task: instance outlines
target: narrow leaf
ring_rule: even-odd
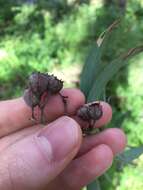
[[[91,183],[87,186],[87,190],[101,190],[100,183],[98,179],[97,179]]]
[[[106,45],[106,41],[108,40],[108,37],[114,28],[118,25],[119,21],[120,20],[116,21],[111,25],[101,34],[97,40],[97,43],[95,42],[91,49],[87,58],[85,62],[81,76],[80,85],[80,89],[82,90],[86,97],[88,96],[89,92],[89,91],[92,87],[95,77],[97,76],[104,66],[103,62],[101,65],[101,57],[103,50]]]
[[[117,159],[121,161],[121,163],[122,161],[124,165],[131,164],[133,160],[137,159],[142,153],[143,155],[143,145],[139,147],[133,147],[128,150],[124,151],[124,152],[117,156]]]
[[[103,175],[104,177],[108,182],[108,184],[109,182],[112,186],[113,182],[110,177],[108,173],[106,171]]]
[[[95,76],[96,75],[96,71],[98,70],[100,70],[101,53],[101,51],[99,47],[97,46],[96,42],[95,42],[91,49],[87,58],[81,74],[80,87],[81,91],[82,90],[86,97],[87,97],[90,89],[92,87],[93,75]],[[96,67],[96,70],[95,69]]]
[[[119,70],[126,65],[128,61],[131,57],[136,55],[143,51],[143,46],[138,46],[140,47],[133,48],[129,50],[129,51],[110,63],[106,65],[95,80],[94,84],[89,94],[88,98],[88,102],[100,99],[101,96],[106,86],[106,85]]]
[[[120,21],[120,19],[119,19],[114,22],[102,33],[101,34],[97,40],[97,44],[100,48],[101,45],[103,45],[103,41],[107,40],[109,34],[119,25]]]

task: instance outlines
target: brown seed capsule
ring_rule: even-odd
[[[62,99],[62,100],[64,104],[66,110],[66,99],[67,97],[61,95],[60,92],[60,91],[63,87],[63,81],[60,80],[56,77],[52,75],[47,74],[38,72],[35,72],[30,75],[28,83],[28,89],[24,92],[24,96],[23,97],[25,101],[32,109],[32,118],[35,119],[34,112],[34,107],[38,106],[41,110],[41,121],[43,124],[43,116],[44,108],[48,101],[49,97],[50,96],[55,94],[59,94]],[[44,101],[42,97],[46,92],[47,94],[44,99]]]
[[[58,77],[56,77],[52,75],[51,75],[48,81],[48,90],[53,94],[55,94],[59,92],[63,87],[63,81],[62,81],[58,79],[56,78]]]
[[[92,131],[93,127],[94,129],[95,122],[101,118],[103,114],[102,107],[100,103],[101,102],[92,102],[94,103],[90,103],[86,104],[79,108],[79,110],[77,112],[77,116],[84,120],[84,121],[88,121],[89,122],[89,126],[88,129],[84,130],[86,129],[83,129],[83,133],[84,131],[85,133],[91,131]]]

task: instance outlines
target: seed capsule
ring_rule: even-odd
[[[64,104],[65,110],[66,108],[66,97],[60,94],[60,91],[63,87],[63,82],[53,75],[49,75],[48,73],[44,74],[46,73],[35,72],[30,75],[28,82],[28,89],[24,92],[24,96],[23,97],[28,106],[30,106],[32,109],[32,119],[35,119],[34,113],[34,109],[37,105],[40,108],[41,112],[41,121],[43,124],[43,118],[44,108],[48,101],[50,95],[59,94]],[[45,93],[47,93],[44,99],[42,98]]]
[[[102,107],[100,103],[101,102],[92,102],[94,103],[90,103],[86,104],[79,108],[79,110],[77,112],[77,116],[81,118],[82,120],[87,121],[89,122],[89,126],[88,129],[85,130],[84,128],[83,131],[85,133],[91,131],[92,131],[93,127],[94,129],[95,122],[101,118],[103,114]]]

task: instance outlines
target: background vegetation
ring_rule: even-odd
[[[143,1],[139,0],[121,1],[117,0],[103,1],[96,1],[80,0],[76,1],[58,0],[16,0],[0,0],[0,98],[3,99],[17,97],[21,95],[25,87],[25,82],[28,75],[35,70],[43,72],[52,72],[61,77],[65,80],[65,86],[77,86],[79,78],[78,76],[84,63],[85,58],[97,37],[115,20],[121,18],[121,24],[112,34],[109,39],[107,46],[104,51],[103,62],[107,63],[129,48],[143,43]],[[106,89],[106,100],[110,101],[113,107],[114,113],[112,124],[113,127],[122,127],[128,136],[128,144],[131,146],[138,146],[143,144],[143,85],[143,80],[142,76],[143,70],[143,54],[131,60],[128,66],[121,70],[108,85]],[[143,155],[138,158],[131,167],[117,168],[119,172],[115,172],[114,165],[109,172],[110,179],[106,180],[106,176],[102,176],[99,180],[102,181],[102,189],[116,190],[143,190],[142,172],[143,164]]]

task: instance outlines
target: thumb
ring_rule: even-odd
[[[0,181],[0,189],[6,190],[13,189],[27,190],[32,189],[39,189],[43,187],[57,176],[69,163],[74,157],[79,149],[81,142],[81,131],[79,126],[74,120],[70,118],[65,116],[58,119],[46,127],[42,129],[37,133],[29,136],[20,141],[15,144],[11,145],[6,151],[1,154],[0,161],[0,170],[2,173]]]

